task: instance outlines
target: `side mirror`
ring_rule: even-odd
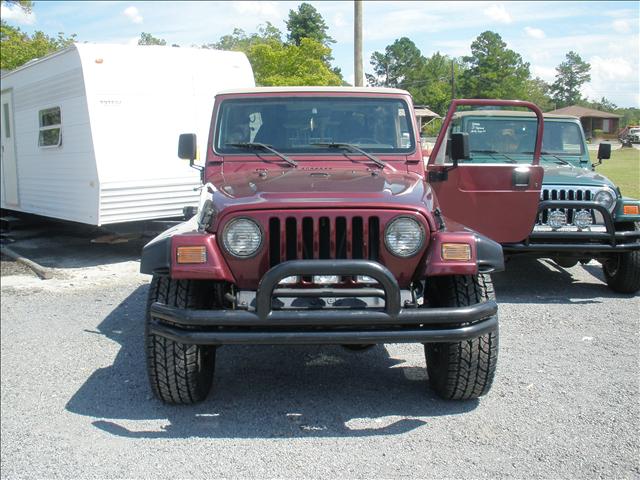
[[[598,163],[592,163],[591,166],[595,171],[595,167],[602,164],[602,160],[606,159],[610,159],[611,153],[611,143],[600,143],[598,149],[597,155]]]
[[[600,143],[598,149],[597,156],[598,160],[601,160],[610,159],[611,153],[611,144],[609,143]]]
[[[465,160],[470,158],[469,139],[467,132],[456,132],[451,134],[451,159],[455,166],[459,160]]]
[[[191,161],[191,164],[196,157],[197,147],[196,134],[191,133],[189,134],[181,134],[179,137],[178,153],[178,157],[182,159],[186,159]]]

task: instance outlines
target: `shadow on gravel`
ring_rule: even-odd
[[[52,268],[80,268],[139,260],[142,248],[150,239],[151,235],[147,234],[142,223],[127,224],[129,233],[115,236],[103,228],[71,222],[58,221],[49,218],[26,215],[21,221],[18,226],[3,235],[2,243],[21,255],[45,267]],[[91,241],[101,237],[118,243],[95,243]]]
[[[137,438],[176,438],[199,437],[222,438],[339,437],[401,434],[428,424],[425,418],[464,413],[477,408],[478,402],[446,402],[439,399],[427,388],[425,367],[403,367],[404,360],[392,358],[384,347],[378,346],[363,352],[350,352],[338,346],[228,346],[218,349],[214,389],[206,402],[193,406],[167,406],[152,397],[146,376],[143,340],[143,318],[148,286],[142,286],[137,289],[102,321],[96,332],[87,331],[87,335],[99,334],[119,343],[121,347],[113,365],[96,370],[66,404],[67,411],[98,419],[91,422],[98,428],[113,435]]]
[[[598,265],[579,265],[570,269],[565,269],[546,259],[541,260],[523,256],[510,259],[506,266],[506,271],[492,275],[498,302],[517,303],[564,304],[578,305],[583,304],[600,304],[602,298],[617,298],[626,296],[611,291],[606,284],[602,272],[602,268]],[[594,277],[593,282],[588,283],[578,279],[572,275],[572,271],[576,271],[582,268]]]

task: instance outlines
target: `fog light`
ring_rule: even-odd
[[[207,259],[205,246],[186,246],[184,247],[177,247],[177,256],[176,260],[178,264],[199,264],[206,263]]]
[[[278,284],[279,285],[290,285],[299,283],[301,277],[297,276],[290,276],[282,279]]]
[[[443,260],[452,261],[469,261],[471,258],[471,248],[469,244],[453,243],[443,243],[441,248],[442,258]]]
[[[640,207],[637,205],[624,205],[623,208],[623,213],[625,214],[634,215],[638,215],[640,212]]]
[[[567,224],[567,217],[565,212],[558,210],[556,210],[549,213],[548,220],[548,225],[553,229],[559,229]]]
[[[356,278],[356,283],[369,284],[374,284],[379,283],[374,278],[367,276],[362,276],[358,275]]]
[[[580,229],[584,229],[588,227],[593,223],[592,218],[591,212],[584,210],[577,211],[574,215],[573,223]]]
[[[336,275],[315,275],[317,276],[313,276],[313,283],[320,285],[325,285],[336,284],[340,282],[340,277]]]

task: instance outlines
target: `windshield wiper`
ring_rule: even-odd
[[[373,155],[356,146],[352,144],[346,143],[312,143],[309,145],[333,148],[350,149],[361,154],[365,156],[372,161],[379,167],[384,168],[387,166],[385,162],[382,161]]]
[[[477,153],[484,154],[488,154],[492,156],[493,159],[495,155],[499,155],[505,157],[507,163],[516,163],[518,162],[507,155],[507,154],[495,151],[496,150],[471,150],[470,154]]]
[[[543,160],[550,161],[543,157],[543,155],[550,156],[556,159],[560,164],[567,165],[571,165],[571,163],[564,160],[557,155],[544,151],[541,151],[541,160]],[[525,154],[532,154],[535,152],[522,152]]]
[[[253,142],[244,142],[240,143],[229,143],[225,145],[244,148],[255,149],[262,149],[270,152],[274,154],[280,158],[293,167],[297,167],[298,163],[294,160],[280,152],[279,152],[271,146],[263,143]]]

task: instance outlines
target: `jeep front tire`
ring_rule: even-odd
[[[211,307],[213,295],[209,282],[186,280],[173,280],[169,277],[153,275],[149,291],[146,314],[145,340],[148,376],[153,393],[162,401],[171,404],[191,404],[204,400],[211,389],[215,364],[216,347],[210,346],[184,344],[150,333],[149,327],[151,322],[150,307],[153,302],[160,302],[173,307],[202,309]]]
[[[640,251],[636,251],[620,253],[607,260],[602,262],[604,275],[606,281],[609,287],[614,291],[619,293],[628,294],[637,293],[640,289]],[[617,229],[624,231],[636,231],[640,230],[640,222],[618,224]]]
[[[467,400],[479,397],[487,393],[490,389],[494,378],[498,354],[498,329],[473,339],[456,342],[442,343],[428,343],[424,345],[429,383],[438,396],[447,400]],[[428,280],[428,296],[431,305],[435,307],[463,307],[495,299],[492,281],[489,275],[481,275],[474,276],[451,276],[435,277]]]

